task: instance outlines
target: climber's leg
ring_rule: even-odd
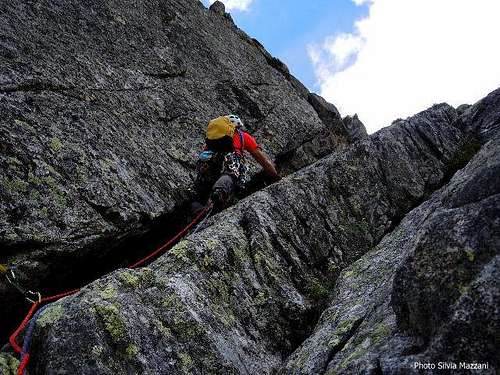
[[[200,210],[204,208],[206,203],[210,196],[214,184],[220,176],[220,174],[222,167],[222,155],[213,153],[210,158],[200,158],[197,163],[196,173],[197,172],[194,184],[191,190],[191,213],[194,217]]]
[[[214,210],[218,211],[226,208],[229,203],[234,187],[234,178],[228,175],[224,174],[217,180],[213,186],[212,191],[210,198],[214,205]]]

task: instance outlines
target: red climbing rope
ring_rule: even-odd
[[[34,302],[33,303],[28,313],[19,326],[9,338],[9,342],[15,351],[22,356],[18,370],[18,375],[24,375],[24,372],[29,362],[30,354],[28,350],[24,351],[17,343],[17,339],[20,334],[26,327],[33,316],[41,305],[45,303],[55,301],[63,297],[77,293],[80,289],[78,288],[54,295],[42,298]],[[137,268],[156,256],[165,251],[170,246],[181,238],[205,215],[209,215],[212,209],[212,205],[210,204],[198,213],[198,214],[191,222],[172,238],[147,256],[129,266],[130,269]],[[29,348],[29,337],[27,346]]]
[[[18,369],[17,375],[24,375],[25,369],[27,366],[29,362],[30,354],[28,353],[26,353],[21,360]]]
[[[150,259],[156,256],[162,252],[169,247],[172,243],[176,242],[179,238],[183,237],[205,214],[211,210],[212,206],[213,205],[209,204],[205,208],[201,210],[195,218],[185,227],[176,235],[163,245],[150,254],[144,258],[134,263],[128,267],[132,269],[140,266],[146,262]]]
[[[41,299],[41,303],[49,302],[57,300],[66,296],[68,296],[76,293],[81,290],[80,289],[80,288],[76,289],[75,289],[68,291],[55,295],[46,297]]]
[[[18,353],[22,353],[22,348],[17,344],[16,339],[17,337],[20,333],[25,328],[29,321],[29,320],[36,310],[38,306],[40,303],[38,302],[34,302],[36,303],[33,303],[28,313],[20,325],[12,335],[10,336],[9,341],[14,350]]]
[[[69,291],[54,295],[43,298],[39,301],[34,302],[31,307],[28,313],[20,325],[12,335],[10,336],[9,341],[11,345],[16,352],[22,356],[18,370],[18,375],[23,375],[26,367],[29,362],[30,353],[23,350],[17,343],[17,338],[19,335],[26,327],[32,317],[37,310],[39,306],[45,303],[57,300],[63,297],[74,294],[81,289],[75,289]]]
[[[44,303],[53,301],[61,298],[75,293],[81,289],[75,289],[66,292],[51,296],[43,298],[39,301],[34,302],[31,307],[28,313],[20,325],[12,335],[10,336],[9,341],[11,345],[17,353],[22,353],[22,349],[17,343],[17,338],[19,335],[25,328],[31,318],[36,311],[39,306]]]

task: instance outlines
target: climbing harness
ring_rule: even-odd
[[[32,303],[30,310],[19,326],[9,338],[9,342],[16,353],[20,354],[21,359],[17,374],[20,375],[25,375],[25,370],[29,362],[30,354],[29,349],[30,343],[37,320],[49,305],[48,303],[56,301],[64,297],[72,295],[80,291],[80,288],[71,290],[58,294],[42,298],[40,293],[24,289],[19,284],[13,269],[7,267],[6,274],[7,279],[16,289],[22,293],[25,298]],[[199,222],[194,231],[193,234],[200,228],[200,224],[203,224],[210,215],[214,206],[209,203],[196,216],[192,221],[177,234],[164,244],[147,256],[131,265],[127,268],[133,269],[143,265],[148,261],[164,252],[174,243],[184,236]],[[26,328],[22,348],[17,342],[17,338]],[[27,295],[33,295],[38,296],[36,300],[27,297]],[[42,304],[43,306],[39,309]]]

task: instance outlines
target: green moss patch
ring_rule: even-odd
[[[12,178],[12,179],[3,177],[0,182],[3,188],[9,192],[12,193],[16,193],[18,194],[27,192],[29,184],[26,182],[18,178]]]
[[[125,354],[128,360],[129,359],[134,359],[137,355],[139,351],[138,347],[134,344],[130,344],[126,347],[125,352]]]
[[[0,353],[0,374],[5,375],[17,375],[17,371],[19,366],[19,360],[9,354],[4,353]]]
[[[115,300],[117,297],[118,293],[116,288],[111,285],[108,285],[105,289],[100,292],[100,295],[103,299],[108,300]]]
[[[371,337],[374,344],[380,343],[382,340],[390,335],[392,331],[390,326],[384,323],[380,323],[373,331]]]
[[[132,271],[127,271],[120,272],[118,275],[119,280],[124,284],[128,286],[135,287],[137,287],[140,282],[140,281],[139,277]]]
[[[52,325],[55,322],[60,319],[64,312],[63,306],[59,305],[52,305],[44,310],[41,316],[39,317],[37,321],[37,325],[41,327],[44,327],[48,325]]]
[[[172,331],[167,327],[161,321],[157,319],[156,319],[153,321],[154,325],[158,330],[164,337],[168,338],[172,337]]]
[[[474,251],[470,249],[466,249],[465,252],[467,258],[470,262],[474,262],[475,258],[475,253]]]
[[[106,330],[113,340],[113,341],[117,342],[125,338],[126,328],[124,321],[123,321],[118,308],[116,305],[101,305],[94,307],[103,321],[105,326]]]
[[[51,150],[55,153],[57,153],[63,148],[62,143],[60,139],[56,137],[53,137],[50,142],[50,146]]]
[[[185,352],[182,352],[177,354],[178,357],[181,365],[184,370],[188,370],[192,367],[194,363],[190,355],[189,354]]]
[[[180,259],[185,262],[189,262],[190,260],[187,255],[188,243],[185,239],[173,247],[169,252],[171,254],[177,258]]]
[[[186,319],[182,316],[178,316],[174,318],[170,328],[173,334],[178,338],[183,341],[189,341],[193,339],[198,337],[204,333],[204,329],[198,322]]]
[[[254,299],[254,304],[257,306],[261,306],[266,304],[269,299],[269,293],[266,289],[265,291],[261,291],[258,293]]]
[[[182,302],[179,296],[174,293],[171,293],[163,299],[162,304],[162,306],[168,309],[172,309],[176,311],[179,311],[182,307]]]
[[[309,284],[308,288],[308,292],[312,299],[319,300],[326,298],[327,297],[329,292],[327,286],[322,283],[317,279],[312,279]]]

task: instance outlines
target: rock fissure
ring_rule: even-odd
[[[84,91],[93,92],[115,92],[140,91],[153,89],[157,89],[157,86],[147,86],[115,88],[85,87],[61,85],[57,84],[42,82],[33,82],[31,83],[27,83],[0,85],[0,93],[30,92],[40,92],[44,91],[57,92],[75,91],[86,92]],[[71,97],[78,98],[73,96]]]
[[[338,343],[332,347],[328,355],[323,372],[323,373],[327,373],[328,365],[332,362],[334,357],[343,350],[346,345],[353,336],[365,319],[365,316],[363,316],[358,319],[354,321],[348,331],[343,335]]]
[[[171,212],[154,219],[147,219],[142,228],[136,228],[121,234],[117,239],[112,233],[125,224],[116,211],[110,210],[110,207],[104,207],[88,202],[105,220],[110,222],[114,228],[101,242],[97,242],[88,247],[85,254],[80,254],[79,260],[72,260],[63,254],[57,255],[51,254],[52,271],[42,274],[36,274],[36,278],[29,278],[25,271],[19,274],[23,285],[33,290],[40,290],[43,296],[59,293],[63,291],[81,287],[121,267],[126,267],[154,250],[178,232],[183,226],[187,224],[190,216],[187,202]],[[4,320],[6,324],[2,325],[2,334],[4,338],[14,330],[15,324],[19,324],[17,317],[22,315],[26,309],[22,296],[15,293],[9,298],[10,304],[9,314],[10,318]],[[18,244],[9,251],[19,256],[37,250],[67,244],[67,240],[52,243],[34,244]],[[103,247],[108,250],[103,254]],[[72,238],[73,242],[78,238]],[[89,237],[85,234],[84,239]]]
[[[147,75],[155,78],[164,79],[170,78],[185,77],[187,73],[187,69],[178,69],[180,70],[168,72],[169,71],[167,71],[155,73],[147,73]]]

